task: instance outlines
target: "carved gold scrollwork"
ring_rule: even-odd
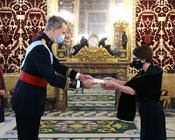
[[[60,61],[61,60],[66,60],[65,51],[66,53],[65,49],[58,49],[58,51],[57,55]]]
[[[91,48],[82,48],[77,55],[73,56],[71,59],[72,62],[85,62],[98,63],[103,62],[101,63],[108,62],[117,62],[117,59],[115,57],[110,55],[105,48],[93,47],[89,47]],[[69,61],[68,58],[67,60]]]
[[[137,71],[136,69],[131,67],[127,67],[127,73],[128,79],[129,79],[134,76],[138,73],[138,69]]]
[[[58,89],[58,102],[63,102],[64,96],[64,91],[62,89]]]
[[[63,58],[64,56],[64,52],[60,52],[58,55],[59,58]]]
[[[129,25],[129,23],[127,22],[122,22],[116,21],[114,24],[115,29],[116,29],[121,32],[125,31],[125,29],[126,31]]]
[[[130,36],[129,23],[124,21],[116,21],[114,24],[114,34],[115,44],[114,44],[116,47],[119,54],[119,62],[120,60],[124,60],[128,61],[130,57]]]
[[[91,68],[88,69],[89,73],[97,73],[97,68],[95,67]]]
[[[127,75],[127,69],[125,68],[120,68],[122,69],[118,69],[116,72],[117,74],[117,78],[121,80],[127,80],[125,79]]]

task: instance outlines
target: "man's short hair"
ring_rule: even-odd
[[[137,57],[141,59],[146,59],[146,62],[152,62],[152,54],[153,56],[152,50],[149,46],[145,45],[141,45],[143,46],[138,46],[133,50],[133,54]]]
[[[48,31],[53,27],[55,27],[57,29],[61,29],[61,28],[63,24],[63,23],[67,25],[66,19],[65,21],[62,17],[58,16],[51,16],[48,20],[46,24],[45,30]]]

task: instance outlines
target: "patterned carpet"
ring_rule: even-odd
[[[76,91],[70,91],[69,89],[68,94],[67,102],[68,108],[69,108],[89,109],[89,108],[93,109],[93,108],[97,110],[100,109],[115,110],[115,101],[116,95],[115,91],[111,90],[112,91],[103,90],[99,84],[96,85],[92,88],[94,89],[85,89],[81,90],[74,92]]]
[[[121,121],[116,119],[115,117],[116,113],[113,111],[77,111],[69,110],[63,112],[59,111],[55,111],[49,112],[51,111],[46,111],[44,117],[43,115],[40,130],[40,140],[139,140],[139,119],[138,115],[133,123]],[[6,115],[5,122],[0,124],[0,139],[3,140],[16,140],[16,130],[14,129],[16,125],[15,122],[14,113],[12,112],[6,112]],[[167,112],[166,115],[167,131],[168,139],[166,140],[175,140],[175,114],[173,113]]]

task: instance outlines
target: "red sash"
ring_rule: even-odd
[[[21,71],[19,79],[29,84],[40,87],[47,87],[47,83],[48,84],[46,80],[42,78],[35,76],[32,75],[23,71]]]

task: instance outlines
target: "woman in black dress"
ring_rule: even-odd
[[[132,66],[138,70],[139,70],[138,74],[128,81],[123,81],[115,79],[109,77],[105,78],[105,83],[103,86],[104,89],[117,89],[121,91],[121,95],[120,97],[117,115],[118,118],[121,119],[129,121],[133,121],[135,117],[136,107],[136,100],[138,101],[139,105],[139,112],[141,120],[141,132],[140,136],[141,140],[166,140],[166,136],[165,117],[164,112],[160,104],[161,88],[162,80],[162,76],[163,72],[161,68],[152,64],[152,51],[150,47],[143,45],[140,47],[136,47],[133,51],[134,58],[133,59]]]

